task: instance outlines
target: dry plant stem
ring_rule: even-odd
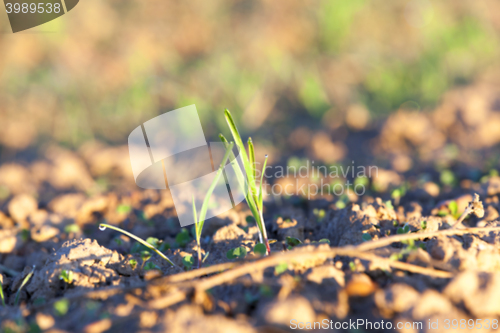
[[[344,248],[331,248],[326,250],[300,251],[293,251],[281,254],[277,254],[263,258],[257,261],[242,264],[232,269],[211,277],[201,280],[191,281],[191,286],[197,294],[219,285],[233,281],[242,276],[271,267],[275,266],[283,262],[292,262],[296,260],[301,260],[308,259],[323,255],[327,257],[341,256],[354,257],[370,261],[377,261],[389,267],[439,278],[449,278],[454,277],[452,273],[414,265],[384,258],[371,253],[362,252],[353,247],[348,247]],[[168,307],[184,300],[189,293],[189,289],[183,290],[178,289],[164,297],[154,300],[149,303],[151,307],[156,309]],[[165,279],[159,279],[158,282],[163,282]]]
[[[481,228],[450,229],[433,232],[425,233],[419,233],[403,234],[386,237],[381,239],[367,242],[356,246],[356,250],[362,251],[366,251],[375,249],[390,245],[393,243],[408,240],[412,240],[428,238],[443,236],[456,235],[471,234],[475,234],[493,231],[497,231],[500,232],[500,227],[485,227]]]
[[[452,228],[453,229],[457,229],[458,226],[462,225],[462,223],[466,216],[470,214],[472,211],[473,210],[469,207],[471,206],[467,206],[467,207],[463,213],[460,216],[457,221]]]

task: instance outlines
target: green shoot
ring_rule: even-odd
[[[191,269],[194,263],[194,260],[192,255],[187,255],[183,257],[182,260],[184,266],[187,270]],[[200,265],[199,263],[198,266]]]
[[[266,252],[266,248],[264,244],[262,243],[257,243],[254,247],[253,252],[256,254],[260,255],[264,255]]]
[[[63,298],[63,299],[60,300],[55,302],[53,308],[54,306],[54,311],[57,316],[62,316],[66,315],[69,309],[70,304],[68,299]]]
[[[148,248],[154,251],[169,263],[173,266],[177,267],[169,258],[157,249],[155,247],[144,240],[122,229],[118,227],[103,223],[102,222],[99,226],[99,230],[103,231],[107,228],[120,232],[131,238],[132,238]]]
[[[59,277],[60,279],[65,281],[68,285],[69,284],[73,281],[73,271],[69,270],[62,270]]]
[[[160,269],[157,265],[152,262],[148,262],[144,265],[144,269],[145,271],[152,270],[160,270]]]
[[[21,292],[23,288],[27,283],[33,274],[34,274],[35,267],[34,265],[31,271],[30,271],[24,279],[16,294],[15,301],[15,305],[16,307],[19,303],[19,300]]]
[[[201,209],[199,219],[197,215],[196,207],[194,197],[192,198],[193,210],[193,215],[195,223],[196,239],[198,247],[198,268],[200,268],[202,260],[201,253],[201,236],[205,220],[205,217],[208,209],[209,201],[216,186],[221,176],[227,161],[233,148],[234,143],[230,143],[227,148],[219,168],[212,183],[209,188],[205,196]]]
[[[245,185],[245,177],[238,163],[233,163],[233,166],[238,177],[239,184],[245,189],[245,194],[246,200],[259,228],[260,241],[265,244],[267,252],[270,255],[270,249],[264,222],[263,215],[262,194],[262,186],[259,187],[260,192],[258,197],[254,168],[250,163],[255,160],[253,147],[253,143],[249,139],[249,147],[250,157],[247,155],[246,150],[238,130],[230,112],[226,108],[225,113],[225,117],[235,142],[237,146],[242,160],[247,183]],[[221,141],[227,146],[229,145],[227,140],[221,133],[220,135]]]
[[[275,270],[274,273],[276,276],[281,274],[287,271],[288,267],[288,263],[287,262],[283,262],[275,266]]]
[[[0,297],[3,307],[5,307],[6,306],[3,292],[3,287],[1,279],[0,281]]]
[[[247,254],[247,251],[245,247],[241,246],[236,248],[228,250],[226,254],[226,257],[229,259],[236,259],[236,258],[240,259],[244,258]]]

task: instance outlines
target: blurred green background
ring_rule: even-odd
[[[283,131],[308,123],[313,127],[335,127],[346,120],[346,111],[355,106],[365,118],[367,110],[372,121],[385,116],[405,105],[421,110],[433,109],[447,90],[479,80],[488,80],[499,67],[500,2],[493,0],[389,1],[341,0],[262,0],[169,1],[163,0],[84,0],[68,14],[48,24],[17,34],[11,34],[5,11],[0,14],[0,107],[2,158],[8,158],[11,154],[54,141],[70,148],[76,148],[88,140],[96,139],[112,145],[124,144],[132,128],[160,113],[190,104],[197,105],[207,137],[213,139],[224,124],[222,109],[227,108],[233,111],[245,133]]]

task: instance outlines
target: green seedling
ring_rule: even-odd
[[[276,276],[281,274],[287,271],[288,267],[288,263],[287,262],[283,262],[275,266],[274,274],[276,275]]]
[[[421,222],[421,229],[424,230],[427,228],[427,220],[426,222],[425,220]]]
[[[116,212],[119,214],[127,214],[131,212],[132,208],[131,206],[123,204],[121,204],[116,208]]]
[[[184,267],[189,270],[190,269],[193,267],[194,263],[194,259],[192,255],[187,255],[183,257],[182,260]],[[198,262],[198,267],[199,269],[200,265]],[[201,262],[201,258],[200,257],[199,262]]]
[[[3,307],[5,307],[6,306],[3,292],[3,287],[1,279],[0,280],[0,297]]]
[[[257,243],[254,247],[253,252],[256,254],[261,255],[265,255],[266,253],[266,249],[265,244],[261,243]]]
[[[406,247],[397,253],[392,254],[389,258],[391,260],[398,261],[396,260],[401,260],[403,259],[405,255],[409,254],[412,252],[417,250],[420,245],[417,247],[415,244],[414,240],[409,240],[407,241],[403,241],[402,243],[407,245]]]
[[[75,224],[69,224],[71,225],[67,225],[64,229],[65,233],[79,233],[81,230],[79,226]]]
[[[397,230],[397,234],[403,234],[410,233],[410,229],[409,225],[405,224],[403,227],[399,227]]]
[[[322,221],[325,217],[326,213],[324,209],[313,209],[313,215],[316,216],[318,222],[322,222]]]
[[[140,243],[146,247],[154,251],[169,263],[173,266],[177,267],[169,258],[152,245],[150,244],[146,241],[118,227],[103,223],[101,223],[98,228],[102,231],[106,230],[106,228],[109,228],[116,231],[120,232],[133,239]]]
[[[24,241],[22,242],[27,242],[30,238],[31,235],[29,230],[27,229],[22,229],[20,235],[21,233],[21,239]]]
[[[458,209],[458,205],[456,201],[451,201],[448,206],[449,209],[451,214],[454,218],[458,218],[459,216]]]
[[[287,235],[286,240],[286,245],[288,250],[290,250],[294,247],[302,243],[299,239],[292,237],[288,237]]]
[[[255,156],[253,143],[251,139],[248,140],[249,154],[248,156],[239,132],[237,128],[230,112],[226,108],[225,113],[225,117],[230,130],[243,162],[244,170],[244,174],[231,151],[231,158],[234,162],[232,164],[238,179],[240,186],[245,189],[245,194],[246,200],[258,227],[259,231],[260,242],[265,244],[268,255],[271,252],[268,239],[263,216],[263,192],[262,188],[263,184],[263,177],[267,162],[267,155],[266,155],[261,175],[259,187],[257,188],[255,164]],[[225,137],[220,133],[220,140],[225,144],[227,150],[229,143]]]
[[[69,309],[70,303],[69,305],[69,300],[64,298],[54,303],[54,311],[57,316],[63,316],[67,314]]]
[[[340,210],[340,209],[344,209],[346,207],[346,203],[344,201],[340,200],[339,200],[335,203],[335,207]]]
[[[184,247],[188,244],[191,239],[188,229],[181,229],[181,231],[176,235],[175,240],[175,241],[179,247]]]
[[[129,260],[129,264],[133,270],[134,269],[137,267],[137,260],[135,259],[131,259]]]
[[[144,268],[142,268],[146,271],[151,270],[160,270],[160,269],[157,265],[152,262],[147,262],[144,266]]]
[[[330,244],[330,240],[328,239],[322,239],[317,242],[319,243],[323,243]]]
[[[454,174],[452,171],[448,170],[443,170],[440,175],[440,179],[441,183],[448,186],[452,186],[456,183],[456,179]]]
[[[151,257],[151,253],[148,251],[143,251],[141,252],[141,256],[142,262],[141,269],[143,269],[145,264]]]
[[[23,288],[27,283],[34,273],[35,267],[34,265],[32,269],[28,274],[27,274],[18,290],[16,294],[15,301],[15,306],[18,306],[19,302],[20,295]]]
[[[395,210],[394,209],[394,207],[391,201],[389,200],[388,199],[385,203],[386,207],[389,209]]]
[[[361,186],[365,187],[369,185],[369,181],[368,177],[364,176],[360,176],[362,177],[357,177],[354,181],[354,186]]]
[[[247,254],[247,251],[245,247],[242,246],[240,247],[228,250],[226,254],[226,257],[229,259],[240,259],[244,258]]]
[[[352,261],[350,261],[349,264],[349,266],[352,272],[356,272],[357,270],[356,264]]]
[[[363,233],[362,236],[363,241],[371,241],[372,239],[371,235],[368,233]]]
[[[73,275],[74,275],[73,271],[69,270],[62,270],[60,274],[59,278],[68,284],[72,283],[73,279]]]
[[[220,166],[217,171],[216,175],[207,192],[203,201],[199,216],[198,216],[194,196],[192,199],[193,210],[193,214],[195,225],[195,234],[197,243],[198,257],[198,268],[200,268],[202,260],[201,253],[201,236],[210,199],[215,188],[221,176],[225,166],[233,149],[234,143],[231,142],[227,147]]]

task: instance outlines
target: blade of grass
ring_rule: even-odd
[[[169,258],[153,246],[142,239],[118,227],[103,223],[102,222],[99,226],[100,230],[104,230],[107,228],[120,232],[131,238],[132,238],[148,248],[154,251],[169,263],[173,266],[177,267]]]
[[[252,170],[254,180],[256,180],[257,179],[256,174],[255,154],[254,146],[251,137],[249,137],[247,143],[249,151],[249,157],[251,168],[251,172]]]
[[[239,132],[235,124],[230,112],[227,108],[225,111],[225,117],[235,142],[238,147],[239,147],[242,158],[245,171],[248,181],[249,188],[251,193],[254,197],[254,201],[257,202],[256,192],[257,192],[256,188],[255,181],[248,157],[246,153],[245,147],[242,140]]]
[[[23,288],[27,283],[33,274],[34,274],[35,267],[34,265],[31,271],[30,271],[24,279],[16,294],[14,306],[18,306],[19,302],[20,294]]]
[[[201,242],[200,242],[202,230],[204,225],[206,214],[211,196],[221,176],[225,166],[233,149],[234,143],[230,143],[227,147],[220,166],[217,171],[215,177],[206,193],[202,206],[199,219],[197,218],[195,201],[193,196],[193,214],[195,221],[195,225],[196,235],[198,247],[198,268],[200,268],[201,260]]]
[[[262,169],[261,176],[259,186],[259,208],[262,212],[263,208],[263,196],[262,192],[263,192],[262,188],[264,175],[266,168],[268,157],[267,153],[265,156],[265,158]]]
[[[208,207],[209,201],[210,198],[217,184],[217,183],[221,176],[225,165],[228,159],[234,145],[234,143],[230,143],[225,153],[221,164],[212,183],[209,188],[205,196],[202,207],[200,213],[199,220],[201,224],[202,229],[203,225]]]
[[[260,210],[258,205],[259,201],[257,195],[257,188],[253,170],[248,157],[239,132],[230,112],[227,108],[225,111],[225,117],[235,142],[237,146],[240,150],[240,154],[242,157],[244,170],[246,175],[246,178],[248,182],[249,192],[246,196],[247,202],[257,223],[260,233],[260,239],[263,240],[269,253],[270,253],[270,249],[265,228],[262,211]]]
[[[3,286],[1,280],[0,282],[0,297],[3,307],[5,307],[6,306],[3,292]]]

